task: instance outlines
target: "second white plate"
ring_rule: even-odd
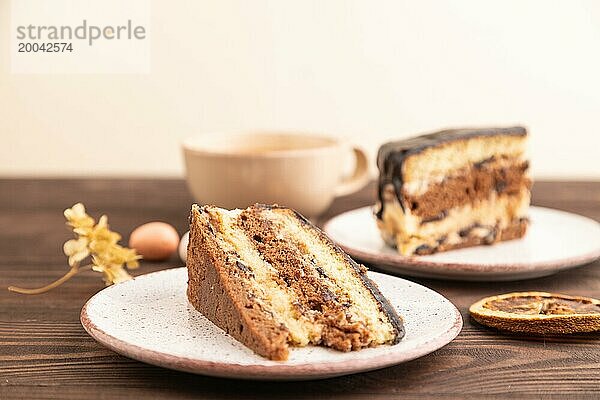
[[[381,238],[370,207],[364,207],[338,215],[325,224],[324,231],[347,252],[355,258],[375,265],[390,272],[410,276],[460,280],[486,281],[518,280],[550,275],[559,271],[588,263],[600,257],[600,224],[586,217],[553,209],[538,207],[530,207],[531,225],[525,237],[521,239],[499,243],[491,246],[480,246],[456,250],[425,256],[402,256],[385,244]]]

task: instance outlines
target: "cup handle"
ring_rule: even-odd
[[[351,175],[343,178],[336,188],[335,192],[336,196],[342,196],[351,194],[363,188],[369,182],[368,163],[368,159],[366,153],[361,149],[357,147],[352,148],[356,161],[354,171]]]

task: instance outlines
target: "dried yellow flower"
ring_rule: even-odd
[[[135,250],[124,247],[118,244],[121,237],[118,233],[110,231],[107,216],[102,215],[97,224],[94,219],[87,214],[83,204],[78,203],[63,212],[67,221],[67,225],[71,227],[76,237],[64,243],[63,250],[68,259],[68,263],[71,268],[63,277],[48,285],[38,289],[24,289],[10,286],[8,290],[26,294],[36,294],[45,292],[61,284],[80,271],[88,269],[102,273],[106,285],[122,282],[132,278],[125,268],[132,269],[139,267],[138,260],[142,258]],[[80,266],[80,262],[91,256],[91,265]]]
[[[79,238],[70,240],[64,243],[63,248],[64,253],[68,256],[68,264],[72,267],[78,264],[90,255],[90,251],[88,247],[89,243],[88,239],[84,237]]]
[[[81,203],[77,203],[71,208],[65,210],[64,215],[67,220],[67,225],[68,225],[76,229],[83,228],[92,228],[95,223],[94,219],[88,215],[85,211],[85,206]]]

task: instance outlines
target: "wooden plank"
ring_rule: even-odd
[[[104,286],[99,276],[89,271],[76,277],[58,290],[40,296],[28,297],[0,290],[0,398],[115,398],[119,397],[180,398],[324,398],[466,398],[524,396],[551,398],[598,398],[600,394],[600,333],[565,337],[530,338],[514,335],[504,335],[478,325],[468,317],[467,308],[475,300],[491,294],[513,291],[539,289],[599,297],[600,291],[600,261],[591,265],[544,278],[519,282],[484,283],[443,281],[409,278],[441,293],[453,301],[464,315],[465,327],[455,341],[434,353],[409,363],[378,371],[322,381],[295,383],[251,382],[219,379],[172,371],[140,363],[120,356],[100,346],[87,335],[79,323],[79,311],[85,301]],[[62,209],[82,200],[94,216],[106,213],[113,228],[127,236],[135,226],[153,219],[171,222],[182,234],[187,228],[187,209],[192,201],[182,180],[104,179],[36,180],[0,180],[0,287],[15,284],[26,286],[41,285],[63,274],[67,268],[61,248],[70,235],[63,225]],[[563,209],[600,219],[600,182],[538,182],[534,187],[534,203]],[[357,194],[338,199],[321,220],[346,210],[373,203],[374,184]],[[182,265],[177,257],[162,263],[144,263],[136,273],[143,273]]]

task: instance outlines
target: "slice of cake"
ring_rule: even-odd
[[[193,205],[190,218],[190,239],[188,247],[187,267],[189,276],[187,294],[192,305],[215,324],[257,353],[274,360],[287,360],[290,346],[322,345],[342,351],[356,350],[366,347],[397,343],[403,335],[402,321],[366,274],[366,268],[357,264],[328,239],[321,231],[292,209],[276,206],[255,205],[244,210],[226,210],[215,207]]]
[[[385,144],[379,150],[378,158],[379,178],[379,197],[375,212],[379,229],[385,242],[394,247],[403,255],[421,255],[458,248],[498,242],[522,237],[526,233],[531,181],[527,173],[529,164],[525,155],[527,134],[526,129],[521,127],[510,128],[464,129],[448,130]]]

